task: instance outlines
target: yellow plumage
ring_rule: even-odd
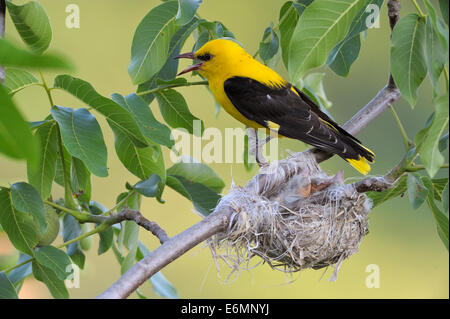
[[[233,117],[247,126],[254,128],[262,128],[277,131],[279,135],[298,139],[335,154],[343,158],[362,174],[367,174],[370,170],[369,162],[373,161],[374,154],[359,143],[359,141],[341,128],[317,107],[305,94],[294,87],[273,70],[256,60],[234,41],[223,39],[211,40],[195,52],[179,56],[196,59],[203,61],[180,73],[196,70],[208,80],[210,89],[218,103]]]

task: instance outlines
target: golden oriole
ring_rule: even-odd
[[[249,127],[255,128],[264,128],[277,131],[278,135],[300,140],[325,151],[339,156],[348,162],[361,173],[365,175],[370,171],[369,162],[373,162],[374,153],[362,145],[360,141],[343,129],[326,115],[307,95],[285,80],[276,72],[256,60],[234,41],[223,39],[217,39],[208,42],[195,52],[180,55],[175,58],[188,58],[201,61],[178,73],[179,75],[196,70],[208,80],[210,89],[218,103],[232,116]]]

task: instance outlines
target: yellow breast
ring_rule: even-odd
[[[236,119],[248,127],[257,128],[255,129],[263,127],[256,122],[255,122],[248,119],[241,114],[232,103],[229,99],[224,90],[224,86],[223,85],[224,81],[209,81],[209,85],[210,89],[214,96],[216,100],[224,109],[228,113]]]

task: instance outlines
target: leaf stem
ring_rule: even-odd
[[[113,207],[101,215],[111,215],[114,210],[115,210],[127,201],[130,197],[136,193],[136,191],[134,190],[132,190],[121,200]]]
[[[159,86],[153,89],[148,90],[136,93],[139,96],[141,96],[169,89],[177,87],[181,87],[199,85],[207,85],[208,83],[208,81],[199,81],[195,82],[179,83],[170,84]]]
[[[62,139],[60,129],[58,124],[58,131],[57,129],[58,139],[58,147],[61,160],[61,165],[63,173],[64,184],[65,198],[65,205],[71,208],[77,208],[73,200],[71,189],[69,181],[69,177],[67,176],[65,159],[64,158],[64,151]],[[55,105],[52,98],[50,90],[41,71],[40,70],[41,81],[42,79],[42,84],[47,94],[51,107],[52,109]]]
[[[42,86],[43,86],[46,92],[50,103],[52,108],[55,105],[52,98],[49,87],[48,87],[44,77],[41,70],[40,72],[39,70],[42,82]]]
[[[403,139],[403,142],[407,151],[413,146],[413,144],[407,135],[406,131],[404,128],[403,124],[402,124],[400,119],[393,106],[391,106],[389,107],[398,126]]]
[[[34,258],[30,258],[30,259],[24,261],[19,264],[13,266],[3,271],[6,273],[7,273],[26,264],[29,263],[29,262],[34,260]]]
[[[14,90],[12,90],[7,94],[12,95],[22,90],[32,86],[40,86],[44,87],[45,86],[41,83],[31,83],[27,84]]]
[[[413,3],[417,10],[419,14],[422,19],[425,19],[426,17],[418,4],[416,0],[412,0]]]
[[[90,231],[83,234],[78,237],[72,239],[63,243],[63,244],[56,246],[56,248],[62,248],[77,241],[81,240],[92,235],[103,231],[107,229],[110,226],[105,222],[95,228]]]
[[[83,222],[102,223],[110,219],[104,216],[85,213],[72,209],[66,207],[44,199],[44,203],[49,205],[70,215],[77,219],[78,221]]]
[[[71,188],[69,180],[69,176],[67,176],[66,166],[64,154],[64,150],[60,129],[58,124],[57,134],[58,136],[58,145],[61,162],[61,166],[63,173],[64,186],[65,200],[65,205],[66,205],[71,208],[76,208],[72,195]]]
[[[426,169],[424,165],[415,165],[413,166],[409,166],[405,168],[405,171],[408,172],[415,172]],[[449,164],[447,163],[446,163],[442,165],[441,164],[440,168],[449,168]]]

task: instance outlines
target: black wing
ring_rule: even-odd
[[[272,88],[255,80],[245,77],[234,77],[224,81],[224,90],[230,100],[239,112],[247,118],[269,129],[270,122],[279,125],[278,133],[284,136],[297,139],[331,153],[336,154],[345,159],[358,159],[360,155],[372,162],[374,154],[362,147],[357,139],[340,127],[324,113],[320,109],[313,101],[302,92],[289,84],[283,87]],[[294,88],[295,92],[290,88]]]

